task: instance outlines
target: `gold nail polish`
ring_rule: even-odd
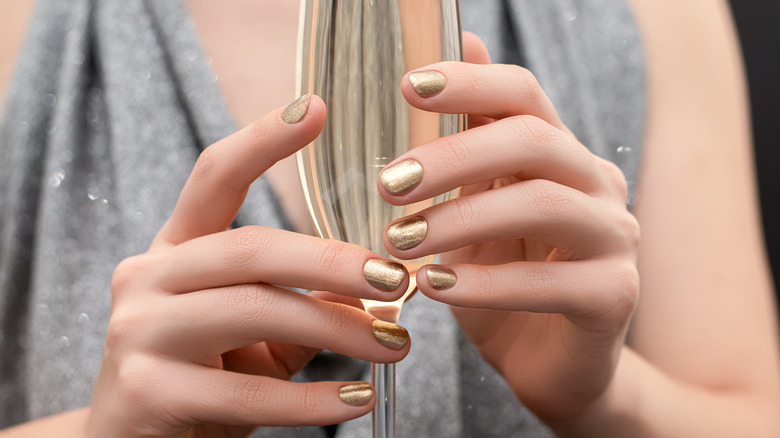
[[[425,97],[435,94],[443,90],[447,83],[446,78],[442,73],[435,71],[420,71],[409,74],[409,78],[410,82],[413,88],[418,95]]]
[[[354,406],[362,406],[369,402],[373,395],[373,386],[368,383],[359,383],[342,386],[339,390],[339,396],[344,403]]]
[[[404,250],[415,247],[425,239],[427,232],[427,221],[422,217],[414,217],[391,224],[387,229],[386,233],[392,245],[399,249]]]
[[[394,291],[402,282],[406,273],[406,269],[401,264],[386,260],[376,259],[369,259],[364,265],[364,276],[369,283],[378,288],[387,291]]]
[[[406,160],[386,168],[380,173],[380,180],[385,189],[393,195],[397,195],[407,191],[416,185],[421,181],[423,169],[419,162],[412,160]]]
[[[285,109],[282,115],[282,119],[285,123],[292,124],[299,122],[307,113],[311,97],[309,94],[305,94],[288,105]]]
[[[456,283],[457,279],[455,272],[447,268],[436,266],[429,266],[424,269],[429,283],[433,288],[438,290],[450,288]]]
[[[376,320],[372,322],[372,331],[375,338],[380,344],[393,349],[399,350],[407,344],[409,339],[408,331],[404,328],[398,325],[380,320]]]

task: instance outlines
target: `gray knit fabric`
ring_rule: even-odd
[[[88,404],[93,380],[99,367],[110,305],[109,281],[114,266],[123,258],[143,251],[169,214],[200,149],[236,130],[181,0],[41,0],[4,108],[0,134],[0,427]],[[535,72],[570,128],[596,153],[622,163],[630,181],[635,181],[645,104],[643,69],[637,31],[623,0],[461,0],[463,27],[482,35],[496,61],[523,62]],[[419,295],[405,309],[400,322],[410,330],[414,344],[408,357],[398,365],[398,437],[550,437],[550,432],[522,407],[494,370],[483,362],[462,335],[446,307]],[[283,227],[287,224],[266,181],[261,178],[254,186],[236,224],[260,224]],[[367,368],[359,362],[325,353],[298,378],[354,378]],[[255,436],[302,437],[327,436],[323,428],[270,428],[258,430]],[[339,426],[338,437],[370,437],[368,416]]]

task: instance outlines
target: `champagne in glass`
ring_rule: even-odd
[[[328,117],[321,136],[297,154],[298,165],[308,205],[317,230],[322,237],[358,244],[388,258],[392,258],[383,245],[383,232],[386,225],[395,219],[409,215],[448,198],[448,193],[410,206],[392,206],[379,196],[376,183],[379,173],[385,165],[411,148],[445,135],[453,134],[462,128],[463,118],[459,115],[429,113],[410,107],[400,92],[401,79],[406,72],[435,62],[461,59],[460,31],[457,0],[302,0],[299,42],[298,94],[317,94],[328,106]],[[374,416],[374,437],[393,436],[394,382],[394,364],[375,364],[373,369],[378,401]],[[424,265],[432,261],[433,255],[416,260],[401,261],[410,272],[410,285],[402,299],[392,303],[364,300],[364,309],[375,317],[397,323],[402,304],[416,289],[415,273]]]

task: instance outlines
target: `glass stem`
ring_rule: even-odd
[[[372,365],[372,380],[376,392],[377,400],[376,406],[373,412],[373,438],[395,438],[395,363],[386,364],[382,363]]]

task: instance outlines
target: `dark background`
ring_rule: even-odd
[[[749,83],[755,145],[755,153],[764,227],[774,278],[780,285],[780,222],[780,0],[730,0],[742,45]]]

